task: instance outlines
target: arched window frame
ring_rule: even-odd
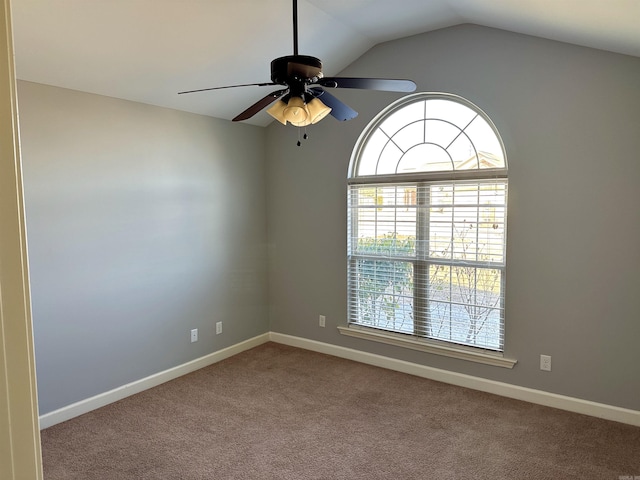
[[[506,273],[506,240],[507,162],[504,145],[493,122],[480,108],[462,97],[444,93],[418,93],[401,98],[378,114],[362,133],[353,151],[349,167],[348,234],[348,325],[339,329],[344,334],[475,361],[511,368],[516,361],[504,358],[504,297]],[[473,119],[451,134],[449,148],[459,136],[467,136],[477,164],[456,161],[447,149],[427,139],[427,122],[444,120],[427,116],[427,102],[432,100],[442,100],[454,103],[473,113]],[[458,224],[468,226],[455,220],[455,211],[462,212],[486,207],[484,197],[493,188],[501,201],[493,209],[500,212],[492,233],[476,212],[475,228],[484,232],[490,243],[500,237],[500,248],[492,246],[480,255],[481,241],[456,238],[454,231]],[[479,343],[477,331],[473,341],[461,340],[460,335],[434,335],[435,306],[448,312],[443,323],[460,329],[454,309],[469,312],[469,324],[479,325],[483,307],[488,313],[482,328],[498,330]],[[477,205],[464,205],[457,200],[444,208],[452,218],[450,241],[440,258],[436,252],[437,235],[429,232],[436,230],[434,188],[453,198],[478,197]],[[483,129],[489,129],[494,136],[490,141],[493,150],[500,149],[486,162],[481,162],[481,153],[466,131],[477,118]],[[483,290],[476,287],[465,289],[469,298],[477,298],[477,292],[491,292],[486,306],[460,300],[464,279],[459,276],[464,270],[477,286],[482,278],[492,278],[492,285]],[[415,118],[388,134],[380,135],[381,127],[398,112],[407,108],[417,109],[422,103],[425,110],[422,118]],[[397,170],[412,148],[421,149],[412,161],[440,157],[445,160],[438,163],[423,162],[417,171]],[[401,153],[394,170],[392,162],[379,169],[384,150],[390,145]],[[424,137],[411,143],[412,136],[394,139],[404,128],[422,122],[413,129]],[[437,279],[446,291],[447,301],[436,299],[433,279]],[[416,231],[415,236],[398,234],[398,222],[405,222]],[[368,149],[375,143],[378,153],[375,168],[370,165],[374,157]],[[359,233],[370,228],[378,233],[366,238]],[[467,256],[466,247],[476,249],[472,261]],[[499,326],[487,328],[487,322],[495,324],[497,314]],[[396,219],[390,223],[383,219],[391,215]],[[393,223],[393,231],[380,233]],[[407,212],[405,220],[401,220],[403,206]],[[377,306],[364,308],[366,301]],[[370,163],[361,169],[363,160]],[[437,274],[440,268],[447,274]],[[407,317],[412,325],[407,329]],[[372,198],[363,200],[365,194]]]

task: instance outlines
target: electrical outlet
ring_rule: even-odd
[[[192,329],[190,333],[191,333],[191,343],[197,342],[198,340],[198,329],[196,328],[197,329]]]
[[[218,335],[222,333],[222,321],[216,323],[216,334]]]
[[[324,315],[320,315],[319,318],[319,326],[324,328],[325,326],[326,321],[326,317]]]
[[[544,371],[551,371],[551,356],[547,355],[540,355],[540,369]]]

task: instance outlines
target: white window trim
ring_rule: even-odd
[[[352,324],[348,326],[338,326],[339,333],[348,336],[406,348],[433,354],[505,368],[512,369],[518,360],[508,358],[499,352],[483,351],[477,348],[473,347],[456,346],[452,344],[447,344],[428,339],[379,330],[367,327]]]

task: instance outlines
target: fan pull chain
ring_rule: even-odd
[[[298,137],[297,146],[300,147],[301,145],[301,136],[300,134],[301,128],[298,128]],[[303,140],[307,140],[309,137],[308,133],[307,135],[307,130],[305,125],[304,129],[304,133],[302,137]]]

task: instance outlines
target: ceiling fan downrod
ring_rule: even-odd
[[[293,49],[293,53],[296,57],[298,54],[298,25],[297,4],[297,0],[292,0],[293,2]]]

